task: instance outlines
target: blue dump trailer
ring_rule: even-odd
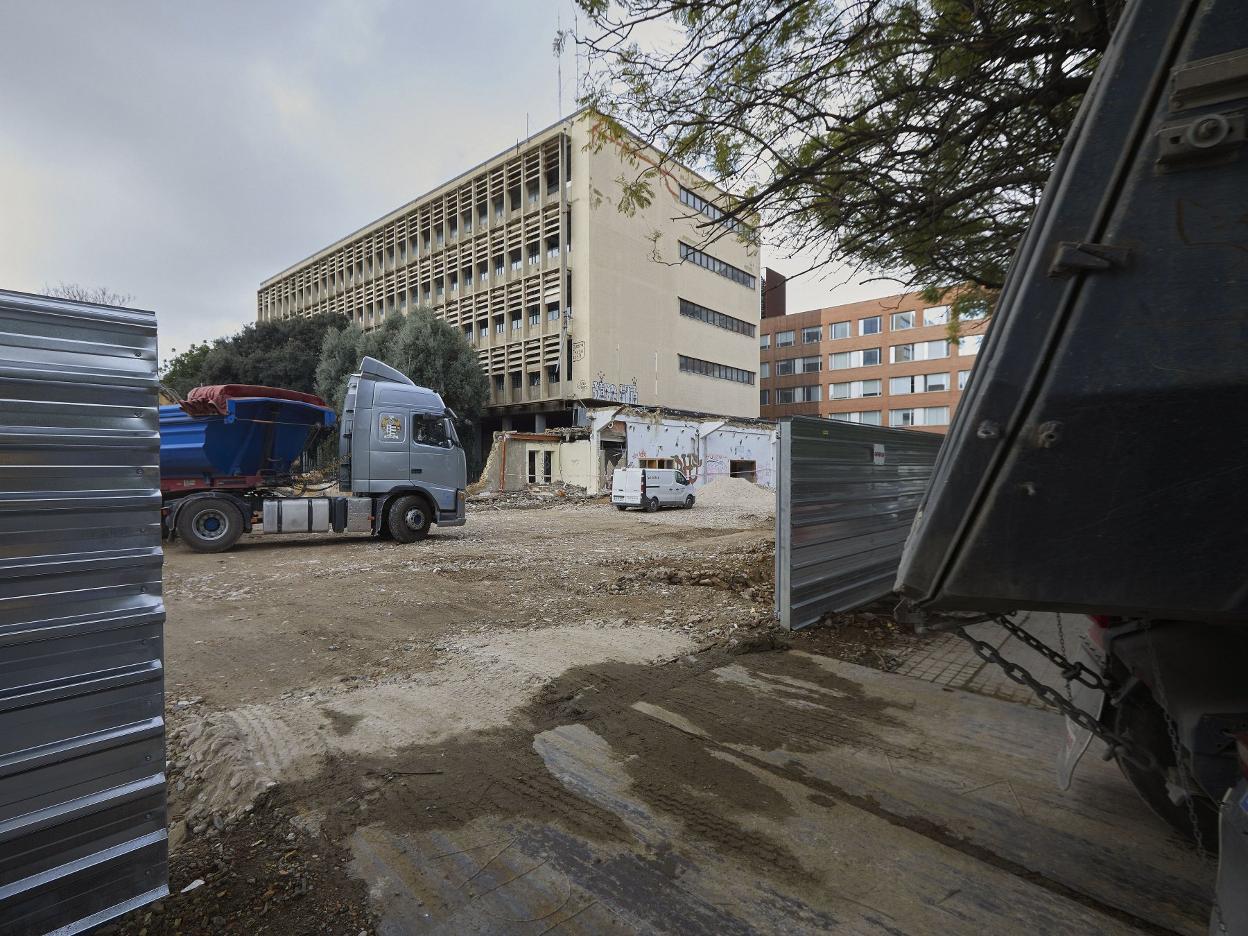
[[[336,413],[326,406],[294,400],[257,397],[226,399],[224,413],[192,415],[179,405],[160,406],[162,489],[168,493],[194,489],[246,488],[288,479],[297,461],[313,440],[336,424]]]
[[[367,357],[349,383],[341,425],[334,410],[313,394],[261,386],[230,385],[195,388],[182,403],[160,407],[162,516],[167,537],[178,538],[197,551],[214,552],[228,550],[244,532],[285,533],[366,532],[408,542],[424,538],[431,523],[453,527],[464,523],[466,466],[451,414],[437,392],[416,386],[400,372]],[[339,486],[351,496],[293,497],[281,490],[293,485],[301,456],[336,428],[339,432],[340,467]]]

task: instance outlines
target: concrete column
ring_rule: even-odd
[[[535,420],[535,426],[534,431],[537,433],[541,433],[546,431],[546,415],[543,413],[537,413],[534,418]]]
[[[513,427],[512,422],[512,418],[509,416],[501,416],[501,427],[502,431],[511,431]]]

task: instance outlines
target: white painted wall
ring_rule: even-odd
[[[591,441],[594,451],[598,451],[601,431],[617,420],[626,424],[626,465],[636,467],[645,458],[674,459],[697,488],[729,474],[731,461],[755,461],[758,484],[774,488],[776,475],[775,425],[737,425],[720,418],[710,417],[700,419],[664,415],[658,420],[647,414],[612,408],[591,410]]]

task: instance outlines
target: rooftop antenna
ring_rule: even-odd
[[[552,51],[556,59],[557,69],[557,119],[561,119],[563,111],[562,100],[562,87],[561,66],[564,41],[561,26],[561,14],[557,9],[557,27],[556,36],[552,44]]]

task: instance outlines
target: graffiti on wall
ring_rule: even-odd
[[[704,461],[696,454],[680,454],[673,457],[676,469],[677,467],[689,482],[696,482],[698,479],[698,473]]]
[[[639,396],[636,378],[627,384],[622,383],[618,385],[607,381],[605,373],[600,372],[593,382],[591,390],[591,396],[596,399],[616,402],[628,405],[637,405],[639,401]]]

